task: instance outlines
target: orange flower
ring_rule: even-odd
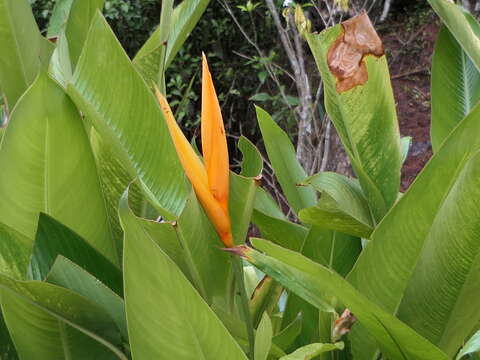
[[[179,158],[187,176],[190,181],[199,200],[225,246],[233,247],[233,239],[231,229],[231,225],[228,208],[229,186],[229,161],[228,150],[223,121],[218,100],[209,70],[205,55],[203,55],[202,96],[201,125],[202,144],[204,163],[198,157],[176,122],[169,105],[164,96],[156,88],[156,95],[161,107]]]

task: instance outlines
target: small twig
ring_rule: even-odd
[[[430,70],[427,68],[417,68],[412,70],[404,72],[399,74],[393,75],[391,77],[392,80],[397,79],[424,72],[428,72]]]

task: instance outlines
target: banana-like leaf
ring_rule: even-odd
[[[480,352],[480,331],[477,331],[467,342],[462,348],[461,350],[457,355],[456,360],[460,360],[461,359],[466,355],[467,355]]]
[[[195,26],[211,0],[183,0],[180,4],[175,7],[167,28],[158,27],[136,55],[133,61],[139,71],[147,81],[152,81],[157,84],[159,76],[159,71],[163,71],[168,68],[172,61]],[[167,46],[165,51],[164,37],[167,41]],[[169,36],[164,36],[166,32]],[[163,62],[164,66],[160,66]]]
[[[125,342],[128,338],[127,327],[126,323],[124,302],[122,298],[111,290],[98,279],[73,262],[63,256],[59,255],[51,268],[46,280],[48,282],[71,290],[83,296],[99,306],[110,316],[117,326]]]
[[[302,316],[299,315],[294,321],[289,324],[282,330],[274,336],[272,340],[274,344],[278,346],[283,350],[287,350],[292,347],[296,338],[300,335],[302,328],[302,323],[303,321]]]
[[[284,214],[280,209],[278,205],[273,198],[267,191],[260,187],[258,187],[254,205],[254,209],[266,215],[279,219],[286,220],[286,216]]]
[[[339,174],[328,172],[324,172],[313,176],[306,180],[305,184],[311,185],[322,194],[316,206],[300,210],[299,217],[303,223],[315,225],[319,227],[361,237],[368,238],[373,230],[373,220],[370,211],[369,206],[357,181],[348,178]]]
[[[96,13],[103,8],[105,0],[74,0],[70,8],[65,30],[66,35],[69,43],[70,56],[72,63],[74,69],[78,61],[89,32],[90,27],[94,20]]]
[[[427,0],[462,48],[478,69],[480,71],[480,44],[479,40],[480,34],[480,26],[474,17],[460,6],[456,5],[453,1],[447,0]]]
[[[351,283],[371,300],[393,314],[399,307],[403,309],[402,317],[420,333],[433,340],[452,356],[462,343],[461,337],[465,338],[479,319],[473,302],[464,301],[463,291],[473,286],[471,282],[479,273],[471,258],[476,254],[475,235],[472,231],[478,222],[478,198],[476,194],[479,185],[474,181],[466,181],[475,167],[476,154],[480,148],[480,141],[477,135],[480,131],[480,106],[476,106],[468,116],[455,128],[412,185],[374,232],[369,243],[363,251],[348,278]],[[413,310],[426,297],[436,320],[431,322],[432,312],[417,313]],[[447,224],[452,225],[453,218],[460,222],[452,229],[458,229],[453,236],[442,232]],[[456,202],[464,197],[469,199],[465,204]],[[413,287],[418,289],[425,286],[418,294],[412,292]],[[413,320],[409,314],[418,313],[419,318]],[[444,249],[438,250],[434,244],[443,244]],[[447,324],[450,312],[456,316]],[[367,341],[362,341],[366,348],[373,348]],[[456,334],[446,341],[443,335]],[[427,257],[430,261],[428,271],[425,267]],[[432,286],[443,286],[441,290],[432,288]],[[456,307],[457,302],[464,307]],[[461,185],[469,188],[460,189]]]
[[[400,141],[401,141],[402,162],[403,164],[407,158],[408,154],[412,141],[412,137],[408,136],[404,137],[402,137]]]
[[[263,278],[254,289],[251,294],[249,304],[250,311],[254,327],[256,328],[262,320],[262,316],[266,315],[271,316],[277,308],[277,305],[283,291],[283,287],[270,277],[265,275]],[[250,266],[251,269],[255,272],[254,267]]]
[[[288,136],[275,122],[268,113],[256,106],[257,118],[264,141],[268,156],[276,175],[278,182],[279,182],[291,208],[297,213],[303,208],[314,205],[316,200],[315,191],[310,187],[298,186],[307,176],[304,170],[296,159],[295,150]]]
[[[267,313],[264,313],[258,326],[256,333],[255,339],[254,360],[267,360],[270,350],[272,343],[273,332],[272,325],[271,321]]]
[[[64,31],[58,35],[56,42],[57,46],[52,55],[50,62],[49,68],[49,72],[54,79],[58,82],[65,88],[67,87],[68,83],[71,79],[73,73],[70,58],[69,47],[67,38]]]
[[[336,350],[343,350],[345,344],[341,343],[330,344],[320,343],[315,343],[304,346],[296,350],[292,353],[280,358],[280,360],[309,360],[313,359],[322,354],[326,352],[330,352]]]
[[[123,291],[122,276],[120,269],[115,266],[77,234],[51,217],[42,213],[39,218],[38,226],[30,264],[28,274],[29,279],[34,280],[45,280],[58,256],[61,255],[67,258],[96,277],[118,294],[122,295]]]
[[[321,309],[329,309],[324,307],[332,296],[337,297],[375,337],[386,356],[392,359],[441,360],[449,359],[444,353],[399,320],[376,305],[359,292],[343,278],[333,271],[299,254],[280,247],[268,241],[257,239],[252,239],[252,244],[262,252],[246,247],[237,247],[237,252],[247,260],[313,305]]]
[[[101,188],[93,154],[79,113],[62,88],[46,75],[42,73],[18,103],[12,115],[0,149],[0,199],[0,217],[4,223],[33,240],[35,235],[39,214],[43,212],[55,218],[76,232],[113,263],[118,263],[117,253],[108,222]]]
[[[0,343],[2,346],[0,350],[0,358],[3,360],[19,360],[18,355],[6,325],[3,316],[0,310]],[[1,305],[1,298],[0,303]]]
[[[25,91],[34,81],[42,65],[48,63],[48,59],[55,46],[42,37],[36,23],[28,0],[0,0],[0,87],[5,94],[9,111],[11,112],[20,97]]]
[[[326,108],[337,130],[367,199],[376,222],[380,220],[397,199],[400,182],[400,170],[402,163],[402,155],[400,147],[400,138],[394,100],[387,63],[382,44],[367,15],[364,13],[341,24],[326,30],[319,34],[308,34],[307,39],[324,82]]]
[[[434,55],[432,63],[432,84],[431,88],[432,104],[432,115],[431,136],[432,146],[435,153],[438,150],[445,139],[458,124],[472,109],[477,104],[480,99],[480,72],[447,27],[443,26],[440,31],[436,42]]]
[[[47,34],[47,38],[54,38],[59,37],[61,33],[64,29],[66,23],[74,0],[56,0],[49,22]]]
[[[402,301],[396,315],[451,356],[455,355],[469,333],[480,320],[478,308],[471,298],[480,298],[480,267],[478,261],[480,253],[480,154],[478,151],[463,167],[435,215],[435,219],[425,241]]]
[[[113,320],[100,307],[83,297],[67,289],[51,284],[35,281],[19,281],[0,275],[1,302],[6,324],[17,349],[20,359],[37,359],[41,360],[62,359],[85,359],[89,354],[97,359],[117,359],[128,360],[121,349],[120,334]]]
[[[82,111],[92,123],[103,139],[113,145],[118,158],[128,169],[131,176],[137,176],[148,197],[161,213],[169,218],[175,218],[180,214],[189,193],[189,188],[173,145],[161,111],[153,95],[132,65],[102,15],[97,12],[85,44],[84,51],[80,59],[71,83],[68,87],[68,92]],[[116,89],[113,93],[112,86]]]
[[[13,229],[1,223],[0,224],[0,273],[9,277],[20,280],[25,279],[31,254],[31,240]]]
[[[300,251],[302,247],[305,238],[308,232],[308,229],[301,225],[296,224],[286,220],[284,220],[269,216],[258,210],[254,210],[252,218],[252,222],[258,227],[262,235],[262,237],[268,239],[273,242],[286,248],[296,251]]]
[[[226,353],[231,360],[239,359],[246,360],[246,356],[227,330],[202,298],[175,264],[161,249],[157,244],[146,236],[142,228],[134,218],[124,202],[122,201],[119,212],[125,235],[124,261],[125,297],[130,345],[133,358],[138,359],[214,359],[223,358]]]
[[[243,157],[241,167],[241,171],[240,175],[253,178],[261,175],[263,168],[263,160],[260,153],[253,143],[245,137],[241,136],[238,142],[238,147],[242,153]]]

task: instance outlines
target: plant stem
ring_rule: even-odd
[[[244,278],[243,267],[241,258],[234,256],[232,258],[232,264],[238,293],[237,294],[239,298],[239,310],[244,320],[246,325],[249,344],[249,352],[248,357],[252,360],[254,359],[254,344],[255,340],[253,324],[252,318],[250,313],[249,304],[249,300],[246,291],[244,282]]]

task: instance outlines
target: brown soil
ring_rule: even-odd
[[[411,13],[399,17],[393,20],[387,20],[387,24],[380,28],[380,33],[387,53],[397,107],[401,136],[412,136],[412,144],[406,161],[403,167],[401,187],[402,191],[406,190],[430,158],[432,154],[430,139],[430,73],[434,44],[439,28],[438,22],[435,15],[430,10],[412,19]]]

